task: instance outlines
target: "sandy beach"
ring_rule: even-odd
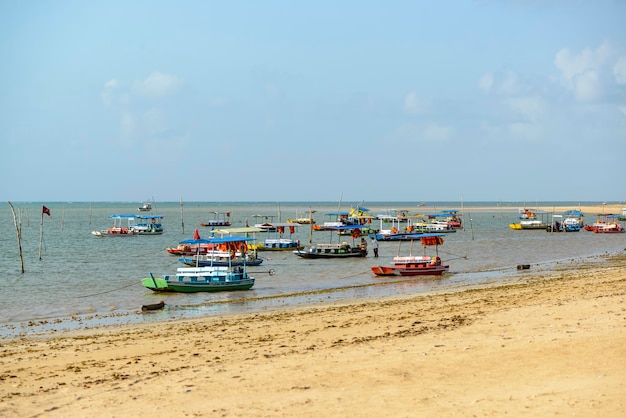
[[[626,417],[626,258],[614,256],[596,263],[543,276],[528,270],[521,283],[437,294],[359,301],[269,312],[80,331],[69,334],[2,341],[0,353],[0,415],[4,417],[50,417],[259,416],[263,417],[326,416],[433,416],[571,416]]]

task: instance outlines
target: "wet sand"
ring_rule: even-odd
[[[0,342],[0,415],[4,417],[50,417],[259,416],[264,417],[325,416],[394,417],[417,416],[521,416],[528,417],[569,416],[626,417],[626,257],[610,257],[604,261],[544,276],[528,270],[522,283],[437,294],[358,301],[276,311],[90,330],[46,337],[25,338]]]

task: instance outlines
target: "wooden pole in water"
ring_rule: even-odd
[[[43,218],[44,212],[42,207],[41,215],[40,226],[40,236],[39,255],[39,260],[43,259],[42,258],[42,252],[43,234]]]
[[[181,219],[181,223],[182,233],[184,236],[184,223],[183,208],[183,204],[182,197],[181,195],[180,201],[180,205]]]
[[[18,221],[18,217],[17,217],[13,206],[11,202],[9,201],[8,203],[10,207],[13,214],[14,222],[16,229],[17,238],[18,244],[18,251],[21,264],[21,271],[22,275],[25,272],[23,256],[22,248],[21,243],[21,228],[22,224],[21,215],[19,218],[19,223]]]

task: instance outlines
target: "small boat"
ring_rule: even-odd
[[[394,256],[392,260],[391,266],[372,266],[371,269],[374,274],[378,276],[441,276],[449,270],[449,265],[444,265],[438,255],[432,257],[424,255],[422,256],[415,256],[411,254],[407,256]],[[424,234],[419,238],[424,246],[437,246],[443,244],[442,234]]]
[[[295,232],[296,228],[302,225],[296,223],[268,223],[266,229],[269,236],[260,244],[254,245],[253,248],[259,251],[290,251],[302,249],[304,248],[297,239],[293,239],[292,236]],[[287,228],[289,232],[289,238],[285,237],[285,228]],[[263,228],[258,226],[256,227]]]
[[[214,211],[214,218],[205,222],[199,224],[204,227],[230,226],[231,224],[227,218],[230,218],[230,212],[223,212],[225,213]]]
[[[456,232],[454,228],[441,224],[440,225],[431,223],[415,224],[409,219],[404,226],[400,224],[402,223],[396,216],[379,215],[380,229],[378,232],[369,234],[370,238],[380,241],[409,241],[417,239],[425,233],[431,233]],[[391,224],[391,228],[386,224]]]
[[[159,235],[163,233],[163,227],[160,221],[163,217],[163,215],[140,215],[135,218],[141,220],[137,223],[131,223],[130,227],[137,231],[138,235]]]
[[[565,212],[561,215],[553,215],[552,223],[546,229],[547,232],[576,232],[580,231],[583,227],[582,212],[574,210],[570,210]]]
[[[296,217],[291,219],[287,219],[286,222],[288,223],[309,224],[315,224],[315,222],[313,218],[313,213],[317,212],[316,211],[309,209],[308,214],[308,216],[306,216],[307,211],[296,211]]]
[[[353,244],[351,245],[346,242],[334,243],[327,243],[313,244],[304,250],[304,248],[293,251],[293,253],[299,257],[311,259],[326,258],[341,258],[366,257],[368,253],[367,250],[367,245],[364,238],[361,238],[361,242],[360,245],[355,245],[354,240],[361,237],[361,225],[341,225],[343,226],[338,226],[331,230],[352,230],[351,235],[353,239]]]
[[[248,266],[260,266],[263,262],[263,258],[253,257],[246,257],[245,262],[242,257],[231,258],[230,256],[216,255],[204,254],[206,255],[201,255],[189,257],[182,257],[177,260],[182,263],[191,266],[205,267],[208,266],[219,266],[221,267],[230,265],[233,266],[243,266],[244,262]]]
[[[462,223],[460,218],[458,216],[458,210],[444,210],[440,212],[442,213],[429,214],[428,217],[431,221],[431,223],[440,224],[446,226],[446,229],[456,228],[457,229],[462,227]]]
[[[253,287],[255,279],[247,274],[247,266],[244,262],[243,266],[234,266],[230,264],[226,266],[183,267],[177,268],[176,274],[156,277],[151,272],[149,277],[142,280],[143,286],[156,292],[181,292],[185,293],[247,290]],[[225,244],[233,249],[237,248],[245,254],[245,243],[252,238],[234,236],[230,237],[189,240],[183,243],[200,247],[200,245],[211,245],[215,246]]]
[[[90,232],[95,236],[98,237],[123,237],[134,236],[138,235],[138,231],[134,230],[131,225],[135,218],[135,215],[129,214],[122,214],[118,215],[110,215],[109,218],[114,220],[113,226],[104,230]],[[127,226],[123,226],[124,221],[126,220]]]
[[[145,202],[141,205],[143,206],[138,207],[138,210],[144,212],[153,210],[152,209],[152,204],[149,202]]]
[[[542,218],[541,220],[537,217],[537,213],[531,210],[525,208],[519,210],[519,222],[509,224],[509,227],[514,230],[529,230],[546,229],[551,225],[547,222],[543,220],[547,215],[547,213],[541,212],[540,214]]]
[[[193,240],[186,240],[179,242],[178,247],[170,247],[166,248],[167,252],[173,255],[182,256],[187,256],[200,255],[205,254],[215,248],[215,245],[206,243],[200,242],[200,237],[199,232],[197,227],[194,232]]]
[[[365,257],[367,256],[367,250],[359,246],[352,246],[346,242],[342,242],[340,243],[326,243],[314,244],[307,248],[293,251],[294,254],[300,257],[308,259],[329,258],[337,259],[338,258]]]
[[[584,226],[584,229],[596,233],[621,233],[626,232],[623,226],[618,221],[619,216],[614,214],[598,214],[598,218],[596,222],[592,224]]]

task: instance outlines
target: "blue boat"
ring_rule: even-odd
[[[163,215],[139,215],[135,217],[140,221],[136,223],[131,223],[130,227],[134,229],[140,235],[159,235],[163,233],[163,227],[161,223],[161,219],[163,219]]]
[[[200,292],[209,292],[243,290],[248,290],[254,285],[255,279],[248,275],[244,256],[244,265],[235,267],[230,262],[228,266],[206,266],[184,267],[178,268],[175,274],[156,277],[151,273],[149,278],[144,278],[142,282],[143,286],[156,292],[181,292],[185,293]],[[198,248],[202,245],[211,245],[215,246],[224,244],[234,252],[238,250],[245,254],[247,250],[246,242],[253,239],[240,236],[230,236],[222,238],[197,239],[182,241],[181,244],[189,244]]]

